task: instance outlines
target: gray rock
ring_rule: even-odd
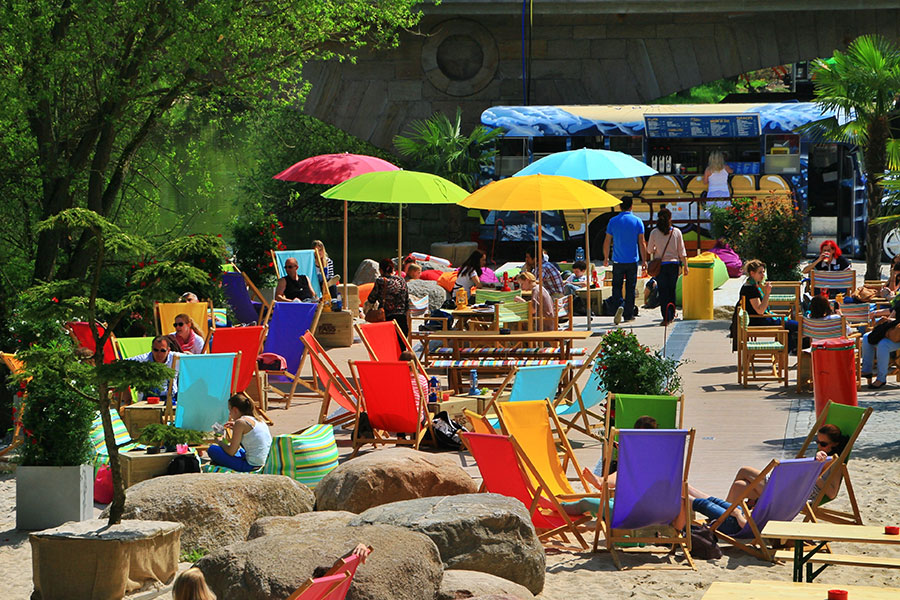
[[[446,569],[460,569],[488,573],[520,584],[535,594],[541,593],[544,584],[546,561],[544,550],[535,532],[527,511],[519,500],[495,494],[466,494],[443,497],[431,497],[384,504],[367,510],[351,521],[350,526],[384,524],[402,527],[425,534],[436,544]]]
[[[374,550],[365,563],[358,568],[347,597],[351,600],[430,600],[435,598],[444,574],[437,548],[426,536],[401,528],[382,526],[320,528],[311,519],[306,530],[288,526],[292,533],[270,535],[230,545],[202,558],[197,565],[203,572],[207,582],[219,600],[267,600],[287,597],[309,577],[320,576],[358,543],[370,545]]]
[[[212,550],[239,541],[245,540],[252,524],[260,518],[268,516],[290,516],[313,510],[315,495],[305,486],[286,476],[231,473],[202,473],[160,477],[142,482],[128,489],[123,519],[153,520],[178,522],[184,525],[181,540],[183,550],[203,549]],[[108,515],[106,510],[101,517]]]
[[[270,535],[279,535],[299,533],[314,529],[320,529],[324,530],[329,528],[346,526],[357,515],[353,513],[342,511],[315,511],[288,517],[283,516],[267,517],[262,518],[253,523],[247,536],[248,540]]]
[[[378,262],[371,259],[364,259],[360,264],[357,269],[352,280],[352,283],[357,286],[368,283],[372,283],[375,281],[379,274]]]
[[[476,571],[458,570],[445,570],[437,600],[455,600],[475,598],[484,598],[516,600],[531,600],[535,597],[529,590],[521,585],[494,575]]]
[[[411,297],[421,298],[427,295],[429,298],[429,309],[432,311],[440,309],[447,298],[447,291],[434,281],[419,279],[415,279],[407,281],[408,290]]]
[[[475,493],[478,487],[474,480],[451,457],[422,452],[407,448],[392,448],[368,453],[340,465],[322,479],[315,490],[317,510],[341,510],[360,513],[374,506],[404,500],[423,497]]]

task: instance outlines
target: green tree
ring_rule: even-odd
[[[268,2],[233,0],[210,2],[159,0],[110,0],[102,3],[86,0],[11,0],[0,4],[0,94],[5,108],[0,115],[0,155],[10,170],[1,188],[26,192],[24,209],[44,220],[76,206],[89,209],[101,216],[115,216],[132,178],[151,178],[153,171],[135,172],[135,165],[154,133],[173,109],[189,106],[214,117],[238,110],[260,111],[271,106],[296,106],[302,102],[306,88],[301,78],[303,63],[317,59],[345,59],[362,46],[388,46],[396,44],[396,31],[416,25],[421,15],[416,0],[272,0]],[[55,227],[45,227],[32,245],[26,237],[19,240],[22,246],[35,245],[33,281],[82,277],[88,270],[97,247],[91,245],[94,238],[87,230],[71,240]],[[61,248],[67,250],[67,264],[58,264]],[[22,249],[30,256],[31,246]]]
[[[818,139],[835,140],[859,145],[863,152],[866,177],[867,205],[869,223],[866,236],[866,279],[880,279],[881,228],[876,219],[881,215],[884,191],[882,183],[886,170],[900,168],[900,140],[891,137],[890,120],[897,112],[897,102],[900,95],[900,48],[883,37],[876,35],[865,35],[855,39],[844,52],[836,51],[830,60],[815,60],[814,75],[816,100],[822,109],[835,115],[799,128],[801,132]]]

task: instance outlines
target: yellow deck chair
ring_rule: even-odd
[[[175,303],[165,303],[157,302],[154,306],[154,315],[158,335],[167,335],[174,331],[174,318],[180,314],[187,314],[191,318],[204,340],[204,346],[203,351],[207,353],[211,334],[215,329],[215,323],[212,304],[208,302],[187,303],[183,302]]]

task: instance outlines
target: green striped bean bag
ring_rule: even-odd
[[[108,453],[105,441],[101,416],[98,412],[92,424],[90,435],[91,443],[93,450],[93,463],[95,470],[101,466],[109,463]],[[136,449],[143,448],[138,443],[134,442],[130,436],[124,423],[120,418],[118,413],[115,409],[110,409],[110,415],[112,422],[116,444],[120,452],[125,452]]]

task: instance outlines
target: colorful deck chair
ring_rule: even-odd
[[[873,314],[878,308],[876,304],[872,303],[847,303],[840,305],[841,313],[845,319],[847,325],[851,328],[862,328],[863,332],[875,323]]]
[[[746,494],[731,506],[714,522],[709,525],[719,538],[732,544],[750,554],[763,560],[774,561],[774,550],[770,548],[762,537],[761,532],[769,521],[792,521],[802,510],[808,519],[815,520],[808,501],[815,485],[825,465],[811,457],[802,459],[772,460],[753,482],[748,485]],[[748,522],[740,531],[731,536],[718,530],[722,524],[737,508],[741,508]],[[751,511],[748,505],[749,495],[763,485],[763,490]]]
[[[220,353],[216,354],[184,355],[176,356],[178,376],[177,401],[174,423],[177,427],[210,432],[214,423],[227,423],[229,413],[227,401],[234,392],[233,373],[240,368],[236,363],[242,359],[240,353]],[[165,405],[167,412],[172,408],[168,397]]]
[[[114,349],[118,359],[122,359],[131,358],[151,351],[152,345],[153,337],[132,337],[120,338],[116,337],[114,344]]]
[[[670,527],[680,516],[686,520],[690,507],[687,484],[695,430],[671,429],[642,430],[622,429],[617,431],[619,452],[614,495],[608,486],[612,457],[612,435],[608,438],[607,449],[604,453],[603,488],[603,519],[598,519],[593,550],[597,550],[600,531],[604,532],[606,544],[618,569],[623,569],[618,552],[622,550],[619,544],[670,544],[681,546],[689,569],[696,569],[690,554],[691,542],[689,529],[685,532],[677,529],[667,535],[657,532],[653,535],[643,536],[633,530],[662,526]],[[686,568],[679,565],[667,564],[661,568]],[[635,568],[655,568],[649,565]]]
[[[222,287],[227,302],[232,309],[236,322],[242,324],[254,323],[258,325],[265,325],[271,307],[253,283],[243,272],[224,272],[223,276]],[[253,305],[251,291],[255,294],[261,304],[259,310]]]
[[[564,364],[552,364],[548,365],[514,367],[485,407],[484,415],[488,415],[497,410],[497,403],[502,402],[517,402],[549,399],[552,403],[555,402],[563,375],[569,367]],[[492,418],[490,422],[495,429],[499,424],[498,419]],[[507,396],[503,395],[512,379],[512,385]]]
[[[93,353],[96,348],[91,328],[88,322],[67,322],[65,327],[70,336],[77,345],[90,351]],[[110,335],[104,345],[103,352],[103,361],[105,365],[112,362],[116,359],[115,351],[113,346],[114,336]],[[97,323],[98,333],[102,336],[105,332],[105,325]]]
[[[425,371],[408,341],[395,321],[389,320],[384,322],[374,323],[361,323],[354,326],[369,354],[373,361],[399,361],[400,352],[407,351],[413,354],[417,369],[425,376]]]
[[[505,292],[497,290],[478,288],[475,291],[475,302],[481,304],[489,301],[500,302],[500,303],[513,302],[515,298],[520,295],[520,291],[511,291]]]
[[[824,291],[830,292],[834,291],[838,293],[843,292],[848,294],[857,287],[856,282],[856,272],[852,269],[847,269],[839,271],[822,271],[814,269],[810,273],[810,288],[813,294],[818,294]]]
[[[796,458],[802,458],[815,439],[818,431],[824,424],[832,424],[838,427],[848,440],[843,451],[831,468],[819,494],[811,502],[812,510],[817,520],[843,524],[863,524],[847,466],[853,446],[872,412],[872,407],[865,408],[840,404],[828,401],[798,453]],[[840,479],[844,484],[851,506],[852,512],[845,512],[822,506],[833,500],[824,493],[831,485],[834,479]]]
[[[0,451],[0,456],[7,454],[22,444],[24,440],[23,433],[23,427],[21,423],[21,413],[20,418],[15,420],[16,422],[11,443]],[[0,353],[0,358],[12,375],[24,370],[24,363],[20,360],[12,353]],[[16,403],[16,409],[23,411],[25,405],[21,400]]]
[[[318,342],[309,330],[301,336],[306,346],[313,372],[318,381],[318,389],[322,396],[322,404],[318,421],[321,424],[327,423],[334,424],[346,423],[355,419],[359,402],[359,394],[352,384],[342,374],[325,350]],[[344,411],[334,415],[329,415],[329,407],[332,400]]]
[[[203,352],[207,351],[212,332],[215,330],[215,319],[212,305],[208,302],[186,303],[188,302],[167,303],[155,302],[154,307],[154,318],[156,322],[157,335],[167,335],[174,332],[174,318],[180,314],[187,314],[199,331],[204,340]]]
[[[565,427],[565,435],[572,429],[601,441],[605,439],[603,434],[593,431],[597,429],[604,429],[604,416],[597,413],[598,407],[603,405],[607,395],[600,376],[594,369],[596,358],[602,347],[599,343],[584,362],[572,375],[569,381],[560,392],[554,406],[558,418]],[[583,388],[578,386],[577,382],[583,373],[590,368],[590,374]],[[573,388],[575,392],[575,401],[571,403],[564,402]]]
[[[323,596],[309,597],[302,595],[297,595],[303,593],[303,586],[293,593],[287,600],[313,600],[313,598],[319,598],[322,600],[344,600],[347,594],[358,567],[362,561],[360,557],[354,554],[350,554],[337,560],[331,568],[323,577],[344,577],[343,581],[341,581]],[[369,553],[373,549],[369,547]]]
[[[489,419],[486,417],[468,409],[464,409],[463,412],[470,424],[471,431],[475,433],[490,434],[496,434],[497,432],[491,424]]]
[[[278,278],[287,276],[284,267],[285,261],[290,258],[295,258],[298,262],[298,275],[304,275],[309,278],[312,288],[318,297],[322,297],[322,290],[320,282],[320,271],[317,266],[314,250],[295,250],[271,251],[276,272]]]
[[[528,331],[534,329],[534,321],[535,319],[532,302],[505,302],[495,306],[496,315],[494,322],[497,328],[503,328],[511,326]]]
[[[857,338],[856,359],[856,371],[857,385],[859,384],[860,362],[861,351],[859,345],[861,341],[859,334],[848,335],[846,318],[820,319],[811,318],[801,315],[798,319],[798,347],[802,348],[805,339],[809,338],[813,342],[823,340],[842,338]],[[811,351],[805,350],[797,353],[798,392],[812,387],[811,368],[803,369],[801,363],[811,359]],[[800,373],[808,373],[806,377],[801,377]]]
[[[285,369],[268,371],[269,386],[266,391],[270,402],[274,399],[285,402],[285,409],[290,408],[291,402],[296,393],[297,385],[302,381],[300,375],[306,356],[306,347],[300,338],[305,332],[315,330],[321,310],[321,303],[311,303],[275,302],[273,306],[268,332],[263,349],[263,353],[273,353],[282,356],[286,363]],[[314,378],[311,383],[314,392],[298,394],[302,396],[319,396]],[[289,386],[287,394],[272,384],[285,384]]]
[[[332,598],[339,598],[343,600],[344,596],[333,596],[334,591],[335,592],[351,579],[350,573],[341,573],[343,574],[326,576],[318,578],[310,578],[289,596],[287,600],[329,600]]]
[[[684,395],[676,396],[658,395],[609,394],[608,404],[615,416],[615,425],[623,429],[630,429],[634,427],[634,423],[642,416],[650,416],[657,420],[658,429],[681,429],[683,425],[684,403]],[[614,427],[609,409],[606,414],[605,427],[607,434]]]
[[[559,499],[531,462],[528,456],[513,436],[464,432],[461,436],[476,462],[480,472],[487,492],[506,496],[520,500],[528,511],[539,538],[543,542],[558,536],[562,541],[568,543],[567,533],[573,535],[585,551],[588,547],[579,527],[591,519],[589,515],[569,515],[562,506]]]
[[[236,361],[234,376],[234,393],[244,393],[254,380],[254,376],[257,372],[257,363],[256,358],[261,351],[266,334],[267,326],[248,326],[246,327],[230,327],[217,329],[212,340],[211,351],[217,353],[241,353],[241,361]],[[254,401],[254,409],[268,425],[274,424],[263,409]],[[261,379],[256,377],[256,398],[261,397],[263,393]]]
[[[109,463],[109,457],[104,435],[103,424],[99,411],[91,425],[90,436],[93,458],[93,464],[95,471],[101,466]],[[119,452],[126,452],[143,448],[131,438],[124,423],[115,409],[110,409],[110,416],[112,423],[115,441]]]
[[[418,379],[414,382],[415,366],[412,362],[376,361],[350,361],[351,371],[361,394],[361,400],[357,407],[357,417],[353,433],[353,457],[357,454],[361,446],[368,443],[389,443],[399,445],[410,445],[417,450],[426,433],[430,433],[433,441],[432,421],[426,406],[427,390],[420,385]],[[366,412],[372,433],[360,430],[360,414]],[[415,401],[413,385],[418,387],[419,401]],[[398,434],[409,434],[409,438],[401,438]]]
[[[290,477],[312,489],[329,473],[338,466],[338,452],[334,436],[333,427],[329,425],[317,424],[297,434],[275,436],[261,473],[283,475]]]

